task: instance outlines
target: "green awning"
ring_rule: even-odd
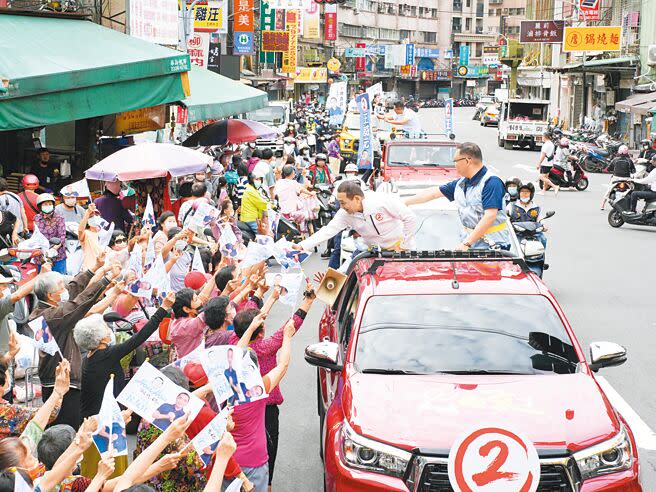
[[[183,78],[191,66],[188,55],[123,34],[85,20],[5,14],[0,14],[0,46],[6,47],[0,53],[0,78],[10,79],[7,93],[0,92],[0,131],[35,127],[121,112],[178,101],[185,98]]]
[[[610,58],[591,60],[586,60],[585,65],[581,62],[570,63],[561,67],[549,67],[549,70],[557,72],[559,71],[564,72],[571,72],[594,71],[598,69],[602,70],[606,70],[616,65],[632,65],[638,62],[639,58],[636,56],[624,56],[622,57]],[[633,67],[616,67],[625,70]]]
[[[188,109],[188,121],[192,122],[223,118],[252,111],[267,105],[268,98],[266,92],[253,88],[242,83],[215,73],[209,70],[192,66],[189,76],[190,89],[191,95],[181,101]]]

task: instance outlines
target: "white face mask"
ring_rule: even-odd
[[[78,201],[74,198],[72,199],[70,198],[65,198],[64,200],[64,204],[69,207],[74,208],[77,202]]]
[[[262,180],[255,180],[254,183],[255,188],[258,189],[262,186]]]
[[[64,290],[61,294],[59,304],[69,301],[69,297],[70,298],[68,290]]]
[[[41,209],[42,213],[47,214],[49,214],[53,212],[54,210],[54,206],[50,205],[45,205],[41,207]]]
[[[88,225],[92,227],[100,227],[100,218],[97,216],[92,216],[88,221]]]
[[[512,196],[516,196],[517,194],[517,188],[515,187],[509,187],[508,189],[508,193]]]
[[[520,201],[523,203],[529,203],[531,201],[530,197],[520,197]]]

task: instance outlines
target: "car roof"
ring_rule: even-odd
[[[459,143],[452,140],[438,140],[416,139],[402,139],[390,141],[385,144],[387,146],[415,146],[419,145],[432,146],[457,146]]]
[[[498,261],[472,260],[463,261],[423,260],[379,260],[375,270],[375,276],[368,273],[377,259],[371,258],[362,258],[353,268],[360,281],[361,295],[369,296],[378,295],[415,295],[466,294],[531,295],[541,295],[546,289],[537,284],[530,274],[522,266],[511,259]],[[454,288],[454,279],[457,280],[457,288]]]

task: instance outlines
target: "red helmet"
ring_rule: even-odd
[[[22,179],[22,185],[24,189],[36,189],[39,185],[39,181],[38,177],[32,174],[26,174]]]

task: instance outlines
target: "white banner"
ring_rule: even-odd
[[[190,38],[187,45],[187,51],[190,57],[191,63],[203,68],[207,68],[209,49],[210,33],[202,32],[196,32]]]
[[[384,68],[387,69],[393,69],[394,67],[394,46],[392,45],[385,45],[385,59]]]
[[[370,95],[370,101],[373,101],[374,97],[377,95],[383,96],[383,92],[382,83],[379,82],[366,89],[366,93]]]
[[[131,0],[128,2],[129,16],[129,34],[134,37],[158,44],[169,45],[178,45],[178,2],[175,0]]]
[[[327,103],[327,107],[330,118],[329,124],[332,126],[338,126],[342,124],[346,110],[347,104],[347,82],[334,82],[330,87]]]

